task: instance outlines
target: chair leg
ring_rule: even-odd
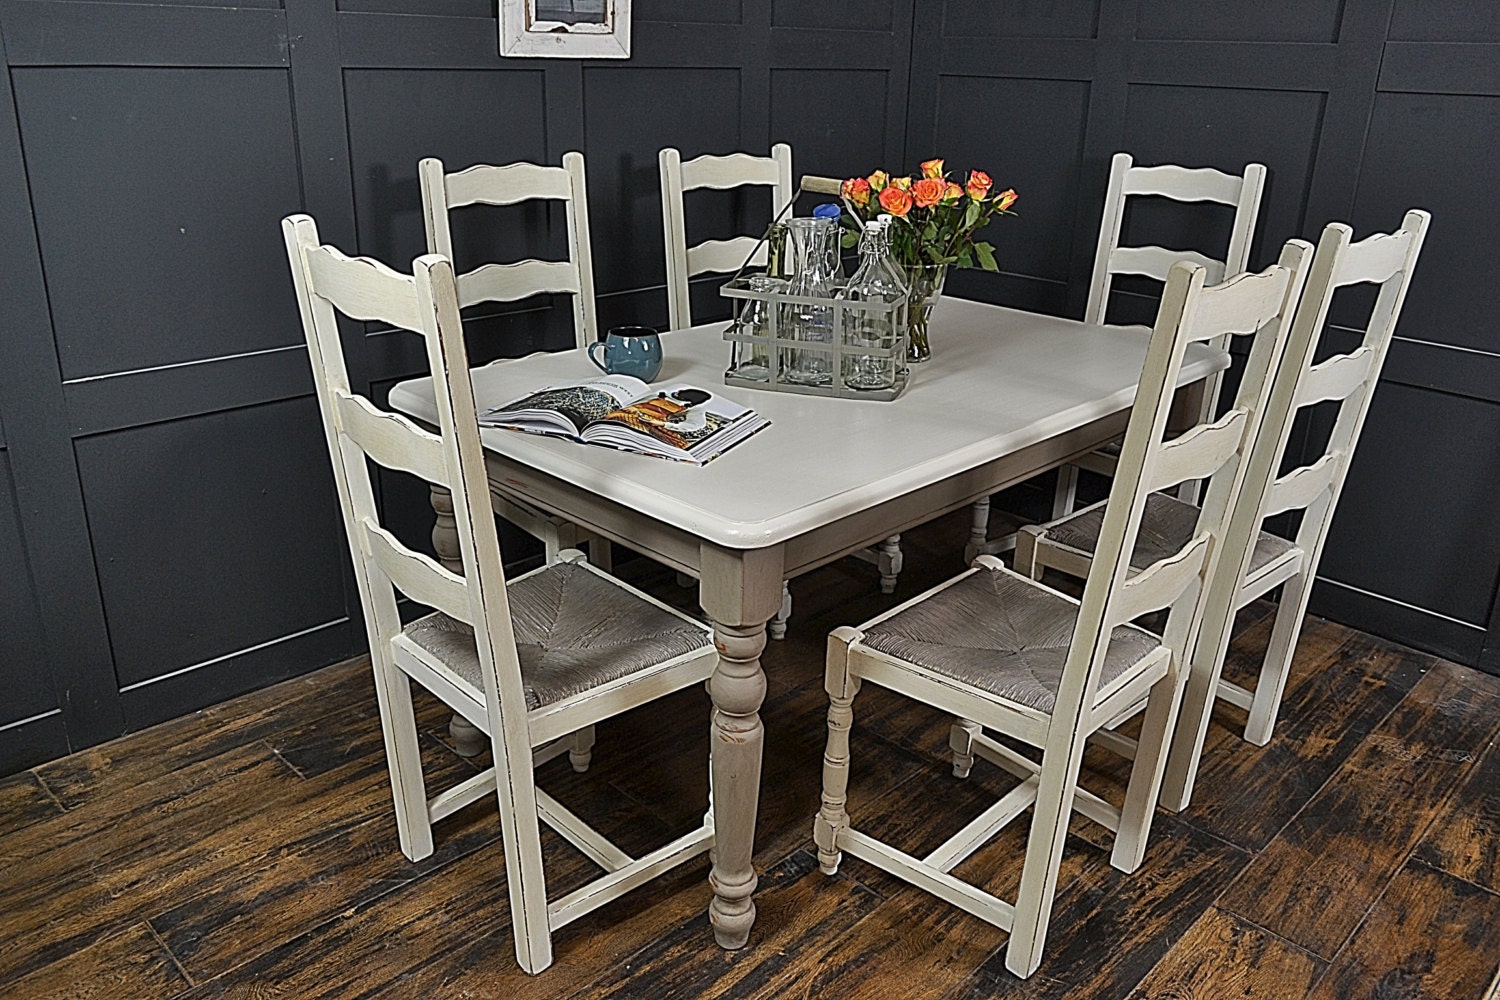
[[[421,861],[433,853],[434,847],[421,761],[417,727],[409,678],[392,664],[377,655],[374,659],[375,684],[395,809],[399,843],[403,854],[412,861]]]
[[[785,639],[788,621],[792,613],[792,597],[789,590],[789,585],[784,580],[783,587],[781,611],[768,623],[768,634],[771,639],[780,640]]]
[[[1052,519],[1062,518],[1074,512],[1076,500],[1076,491],[1078,475],[1078,467],[1073,465],[1059,466],[1057,481],[1055,489]]]
[[[980,734],[982,727],[976,722],[957,718],[950,728],[950,748],[953,754],[953,776],[962,779],[969,777],[974,762],[973,743],[974,737]]]
[[[588,545],[589,562],[597,568],[607,573],[612,573],[612,546],[609,540],[596,536],[591,536]]]
[[[1040,964],[1059,872],[1062,852],[1086,740],[1075,734],[1063,754],[1044,754],[1037,799],[1034,806],[1005,964],[1011,972],[1022,978],[1031,976]],[[1048,756],[1065,756],[1065,761],[1047,760]]]
[[[827,875],[836,874],[842,855],[838,842],[840,834],[850,826],[846,807],[850,757],[849,740],[853,717],[852,702],[860,687],[860,680],[849,673],[847,651],[848,642],[857,634],[850,629],[840,628],[829,636],[825,689],[829,692],[828,736],[823,765],[823,784],[820,810],[814,820],[813,836],[817,849],[820,870]]]
[[[882,593],[889,595],[895,592],[899,575],[903,567],[904,558],[900,545],[900,534],[890,536],[878,545],[878,563]]]
[[[1179,670],[1174,664],[1167,674],[1154,684],[1149,694],[1121,816],[1111,855],[1112,866],[1126,873],[1134,872],[1142,862],[1163,777],[1175,719],[1182,696],[1183,686]]]
[[[971,519],[970,538],[965,548],[964,559],[965,566],[971,564],[977,556],[983,552],[987,538],[991,502],[988,496],[974,502],[971,507]]]
[[[1029,525],[1020,527],[1016,533],[1016,545],[1013,558],[1014,571],[1034,580],[1041,580],[1045,568],[1038,563],[1039,549],[1038,543],[1044,529]]]
[[[553,958],[537,802],[529,752],[520,759],[513,759],[501,730],[503,725],[496,712],[491,712],[492,725],[497,731],[491,742],[493,758],[496,762],[496,790],[502,830],[503,853],[513,935],[518,965],[528,974],[539,974],[552,964]]]
[[[1263,663],[1255,689],[1244,738],[1256,746],[1264,746],[1271,737],[1293,660],[1311,588],[1305,569],[1285,583]]]
[[[585,773],[590,766],[595,738],[595,727],[591,725],[577,731],[570,736],[571,744],[569,751],[569,758],[573,770],[578,773]]]
[[[544,547],[544,556],[545,564],[550,566],[557,561],[559,554],[563,549],[574,547],[575,540],[562,538],[556,526],[549,523],[544,528],[542,540]]]

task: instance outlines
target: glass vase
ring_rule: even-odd
[[[908,302],[909,340],[908,362],[914,364],[928,361],[931,356],[928,326],[932,310],[941,297],[948,265],[930,265],[907,266],[906,275],[910,291]]]

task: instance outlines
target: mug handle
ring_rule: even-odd
[[[601,371],[609,372],[606,363],[599,355],[594,352],[596,348],[607,352],[607,344],[601,341],[597,341],[587,346],[587,352],[590,358]]]

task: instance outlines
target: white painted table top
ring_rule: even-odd
[[[932,361],[912,367],[911,383],[901,399],[886,403],[725,387],[722,381],[730,346],[720,338],[725,320],[661,335],[665,360],[658,382],[687,381],[753,407],[771,419],[772,425],[703,467],[498,428],[481,428],[485,448],[727,548],[750,549],[770,546],[1127,408],[1133,402],[1150,332],[1142,328],[1109,328],[959,299],[943,298],[931,320]],[[600,373],[580,349],[493,363],[471,372],[476,399],[481,409],[511,401],[539,388],[584,380]],[[429,377],[401,382],[389,393],[391,407],[431,423],[436,417]],[[1180,385],[1189,384],[1229,365],[1227,353],[1195,344],[1183,365]]]

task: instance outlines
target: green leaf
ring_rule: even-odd
[[[973,199],[969,200],[965,209],[963,225],[961,226],[965,229],[974,229],[979,220],[981,212],[981,204]]]
[[[860,238],[859,233],[852,231],[845,231],[841,237],[841,245],[845,248],[850,248],[857,245]]]
[[[973,257],[969,248],[965,247],[958,255],[956,259],[957,266],[961,268],[971,268],[974,266]]]
[[[994,249],[992,245],[986,242],[979,242],[974,244],[974,250],[979,260],[981,268],[987,271],[998,272],[999,268],[994,255]]]

